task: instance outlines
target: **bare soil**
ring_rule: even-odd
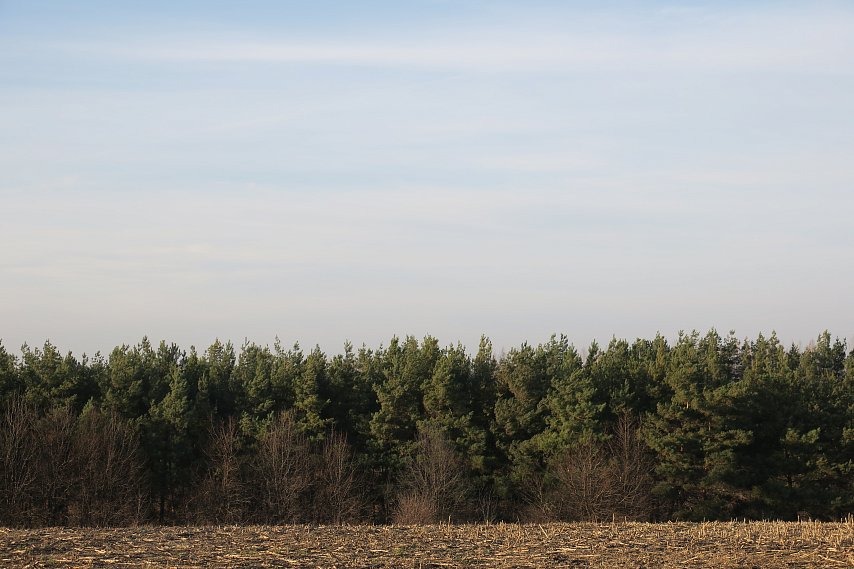
[[[144,527],[105,529],[77,528],[53,528],[26,530],[0,528],[0,567],[371,567],[438,568],[461,567],[638,567],[661,568],[683,567],[746,568],[807,567],[854,567],[854,519],[844,523],[783,522],[646,524],[636,523],[523,524],[404,526],[275,526],[207,527]]]

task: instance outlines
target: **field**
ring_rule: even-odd
[[[795,523],[763,522],[642,524],[638,523],[597,524],[382,526],[141,527],[114,529],[51,528],[32,530],[0,529],[0,566],[27,567],[73,566],[78,567],[211,567],[398,567],[421,568],[476,567],[697,567],[734,568],[799,567],[854,567],[854,520],[843,523]]]

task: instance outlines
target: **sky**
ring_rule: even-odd
[[[53,2],[0,0],[0,339],[10,351],[49,340],[63,350],[90,354],[147,337],[205,348],[215,339],[315,346],[338,354],[346,341],[373,347],[407,334],[475,347],[483,333],[501,350],[564,332],[575,345],[715,328],[744,338],[775,331],[784,342],[806,343],[823,331],[854,340],[854,4],[848,2],[582,2],[439,0],[418,2],[244,1]]]

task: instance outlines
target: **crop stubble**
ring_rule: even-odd
[[[717,569],[764,567],[854,567],[854,520],[840,523],[782,522],[677,523],[657,524],[634,523],[518,524],[406,526],[268,526],[89,528],[51,528],[27,530],[0,528],[0,566],[29,567],[73,566],[78,567],[399,567],[424,568],[477,567],[713,567]]]

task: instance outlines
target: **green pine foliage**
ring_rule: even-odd
[[[774,334],[746,340],[712,331],[683,333],[672,344],[660,335],[631,342],[614,338],[604,348],[595,343],[581,353],[562,335],[538,345],[525,343],[496,356],[492,343],[484,336],[474,354],[460,344],[442,346],[436,338],[395,337],[379,348],[345,346],[342,353],[330,356],[317,347],[306,353],[298,346],[245,344],[238,349],[218,340],[201,352],[165,342],[118,346],[107,357],[66,354],[50,343],[13,354],[0,342],[0,448],[9,459],[0,460],[0,502],[7,505],[6,523],[33,525],[108,518],[109,504],[94,494],[90,475],[64,478],[59,471],[88,472],[109,457],[93,450],[109,444],[135,474],[126,480],[109,473],[109,494],[123,502],[114,509],[132,521],[267,520],[263,516],[281,497],[269,496],[269,489],[300,486],[286,502],[288,521],[339,520],[343,514],[311,511],[323,503],[347,503],[347,518],[380,521],[418,517],[422,504],[407,490],[415,463],[427,476],[434,467],[454,482],[453,519],[515,519],[550,515],[546,504],[579,504],[575,482],[594,475],[601,484],[620,473],[645,471],[639,484],[620,479],[620,488],[643,488],[645,511],[632,514],[644,519],[794,519],[806,512],[814,518],[831,519],[854,513],[854,350],[825,331],[806,347],[784,346]],[[615,440],[621,424],[638,424],[639,440]],[[424,457],[423,433],[442,441],[442,452]],[[561,489],[572,488],[573,497],[561,496]]]
[[[17,367],[18,363],[14,355],[9,353],[0,340],[0,397],[6,399],[15,393],[19,393],[23,388],[17,383],[20,381]]]

